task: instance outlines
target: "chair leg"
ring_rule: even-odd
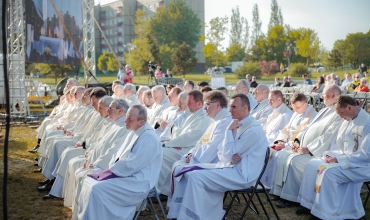
[[[138,211],[137,211],[135,216],[134,219],[135,220],[137,220],[144,206],[146,199],[144,199],[140,206]]]
[[[257,192],[256,195],[256,196],[259,201],[260,204],[264,212],[266,217],[269,219],[270,219],[270,218],[262,202],[262,201],[259,196]]]
[[[253,201],[252,199],[251,202],[252,206],[248,206],[257,214],[259,214],[259,212],[254,202]],[[248,201],[245,196],[244,193],[242,194],[246,203],[248,202]],[[250,196],[247,192],[248,198],[250,198]]]
[[[152,209],[155,216],[156,220],[159,220],[159,218],[155,210],[154,205],[151,199],[151,197],[146,198],[149,200],[151,208]]]
[[[253,197],[255,193],[256,189],[252,189],[254,190],[252,191],[251,195],[248,194],[249,199],[241,215],[241,219],[240,217],[241,220],[244,216],[247,210],[250,206],[251,203],[253,199]]]
[[[223,220],[225,220],[226,217],[231,208],[237,194],[238,193],[234,193],[234,194],[231,199],[231,201],[228,206],[223,217]],[[230,194],[232,194],[231,191]]]
[[[365,208],[367,203],[370,196],[370,187],[368,183],[365,183],[365,184],[368,189],[368,193],[363,206]]]
[[[165,220],[167,220],[167,217],[162,204],[160,200],[159,196],[156,190],[155,191],[155,195],[159,205],[162,213]]]
[[[271,207],[272,208],[275,215],[277,219],[277,220],[281,220],[280,219],[277,213],[273,204],[272,203],[268,193],[267,193],[265,188],[263,184],[261,184],[264,191],[265,196],[267,197],[267,201],[268,201]]]

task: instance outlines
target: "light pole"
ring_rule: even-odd
[[[128,43],[124,45],[123,46],[128,49],[129,54],[129,58],[128,62],[129,60],[128,64],[131,66],[130,58],[130,54],[131,50],[135,50],[136,48],[136,46],[130,43]]]

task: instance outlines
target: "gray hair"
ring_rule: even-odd
[[[124,86],[120,84],[118,86],[117,84],[114,88],[114,92],[113,90],[114,93],[116,89],[121,89],[123,91],[124,90]]]
[[[76,86],[80,84],[79,83],[75,78],[70,78],[67,80],[67,84],[70,83]]]
[[[124,113],[128,113],[127,112],[129,108],[129,106],[127,102],[123,99],[115,99],[111,102],[117,103],[117,104],[116,108],[121,109],[122,109]]]
[[[138,92],[142,91],[143,92],[151,89],[147,86],[144,86],[140,85],[137,91]]]
[[[266,85],[260,84],[256,87],[262,90],[263,91],[267,91],[267,94],[271,93],[270,92],[269,87]]]
[[[250,85],[249,81],[245,79],[240,79],[242,80],[239,80],[237,84],[240,83],[244,84],[242,85],[245,86],[247,89],[247,93],[248,93],[250,89]]]
[[[75,91],[76,93],[77,90],[81,90],[85,91],[85,88],[82,86],[76,86]]]
[[[137,118],[137,120],[142,120],[147,121],[147,112],[144,106],[143,106],[139,104],[134,104],[136,105],[132,105],[130,108],[130,109],[134,109],[134,108],[138,110],[139,112]]]
[[[178,96],[179,101],[180,100],[187,101],[188,97],[188,92],[184,91],[185,92],[181,92]]]
[[[360,80],[361,84],[362,82],[366,82],[367,84],[367,79],[364,77],[363,76]]]
[[[110,104],[114,99],[110,96],[107,95],[105,96],[100,99],[99,100],[99,104],[103,104],[105,106],[109,106]]]
[[[126,84],[125,85],[125,89],[126,87],[131,90],[134,95],[136,92],[136,86],[134,84],[128,83]]]
[[[152,88],[152,92],[163,92],[161,93],[166,94],[166,90],[165,90],[164,86],[161,85],[157,85]]]

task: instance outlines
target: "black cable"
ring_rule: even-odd
[[[2,35],[3,57],[3,69],[4,85],[4,89],[6,108],[5,106],[6,114],[5,112],[6,118],[6,122],[4,140],[4,166],[3,189],[3,219],[6,220],[8,219],[7,200],[7,196],[8,174],[8,142],[10,126],[10,108],[9,85],[8,75],[7,58],[7,38],[6,34],[7,26],[6,11],[6,3],[9,2],[11,5],[11,1],[7,1],[3,0],[2,3]]]

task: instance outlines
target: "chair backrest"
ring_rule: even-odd
[[[258,178],[254,187],[257,188],[258,184],[260,183],[260,179],[261,179],[264,173],[267,166],[270,155],[270,147],[267,147],[266,152],[264,163],[262,170]]]

